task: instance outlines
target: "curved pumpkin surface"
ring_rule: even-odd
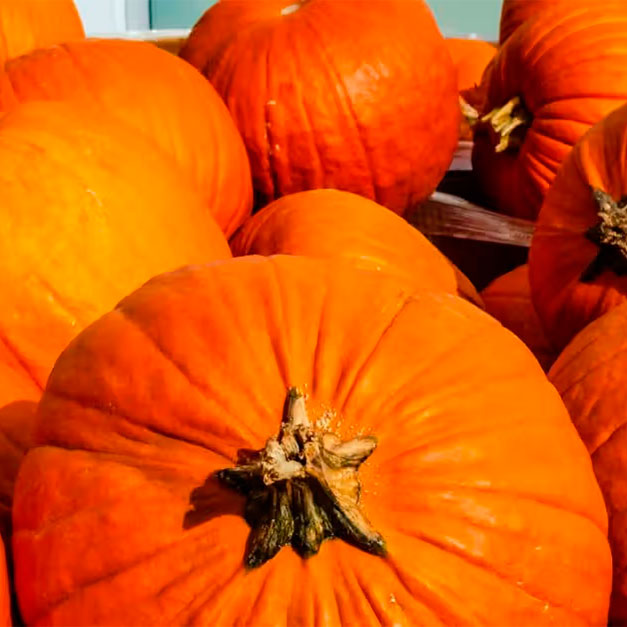
[[[246,221],[229,243],[235,256],[256,254],[261,255],[287,254],[329,259],[334,258],[351,259],[360,267],[382,270],[397,276],[418,288],[440,290],[461,295],[478,304],[481,300],[471,282],[458,270],[415,228],[398,216],[374,202],[352,193],[335,190],[311,190],[286,196],[271,203]]]
[[[555,352],[545,334],[532,302],[528,268],[525,264],[494,280],[481,293],[481,297],[484,303],[486,311],[519,337],[531,350],[546,371],[550,367],[556,356]]]
[[[627,619],[627,536],[625,532],[627,520],[627,487],[625,479],[627,475],[627,421],[625,417],[625,407],[627,403],[627,365],[626,361],[627,347],[625,332],[627,325],[627,305],[621,305],[589,325],[575,337],[555,363],[549,374],[551,380],[561,394],[576,427],[591,455],[595,473],[604,495],[609,515],[609,537],[613,555],[614,577],[610,610],[610,624],[625,624]]]
[[[20,607],[28,624],[600,624],[606,619],[611,571],[605,510],[586,452],[558,396],[529,352],[494,320],[457,296],[409,290],[391,277],[350,265],[289,256],[244,257],[158,276],[81,334],[58,359],[39,408],[37,446],[29,452],[18,476],[14,506],[14,550]],[[340,508],[356,498],[362,522],[353,510],[352,522],[361,529],[365,519],[388,549],[377,556],[336,538],[305,560],[287,545],[261,566],[247,570],[243,557],[263,536],[272,540],[291,530],[284,526],[273,538],[259,527],[250,539],[243,497],[224,486],[214,471],[234,467],[238,455],[253,462],[257,450],[278,434],[290,385],[306,391],[305,408],[318,430],[353,443],[320,460],[323,466],[370,445],[371,456],[357,469],[361,490],[346,491],[339,501],[291,502],[300,529],[318,510],[333,502]],[[250,494],[248,517],[272,513],[263,491]],[[282,504],[288,489],[285,483],[268,484]],[[304,484],[289,478],[293,500]],[[291,440],[297,449],[319,439]],[[270,532],[277,527],[267,518],[261,521]]]
[[[66,103],[39,102],[26,104],[0,119],[0,247],[3,261],[0,285],[3,306],[0,310],[0,340],[2,363],[0,386],[0,406],[16,400],[31,400],[43,387],[57,355],[78,332],[116,304],[122,297],[158,273],[185,265],[231,256],[225,239],[203,204],[172,163],[141,136],[104,114],[92,115]]]
[[[454,69],[444,41],[426,4],[421,0],[336,2],[329,0],[247,2],[234,0],[214,4],[195,26],[179,54],[210,79],[227,104],[247,145],[258,207],[282,195],[317,188],[334,188],[354,192],[376,201],[400,214],[426,198],[435,188],[449,166],[457,141],[459,114]],[[357,39],[346,36],[348,26]]]
[[[486,98],[482,114],[489,117],[475,127],[473,166],[482,188],[497,210],[523,218],[535,219],[548,189],[560,165],[578,139],[593,125],[627,100],[627,20],[624,2],[605,2],[603,6],[561,5],[523,24],[502,46],[486,76]]]
[[[482,40],[454,38],[446,38],[445,42],[457,70],[458,90],[460,91],[472,88],[480,84],[483,73],[486,68],[495,55],[497,50],[493,44]]]
[[[181,60],[149,43],[134,41],[89,39],[40,50],[8,62],[0,79],[0,110],[10,110],[16,103],[34,100],[72,100],[85,106],[96,105],[149,136],[165,151],[171,155],[197,186],[202,197],[226,235],[230,235],[250,213],[252,206],[252,185],[248,160],[243,142],[226,107],[217,93],[195,70]]]
[[[482,78],[487,67],[493,59],[496,53],[496,48],[493,44],[481,40],[454,38],[446,38],[445,42],[457,71],[458,90],[460,94],[468,104],[475,108],[483,103],[485,89],[482,85]],[[472,140],[472,131],[469,122],[466,117],[462,114],[460,130],[460,138]]]
[[[529,259],[532,294],[535,306],[547,333],[557,347],[563,348],[573,336],[590,322],[627,299],[627,278],[624,274],[627,239],[627,224],[621,220],[623,199],[627,193],[627,106],[623,106],[591,129],[574,148],[563,164],[548,194],[539,216],[530,251]],[[614,207],[609,211],[604,208],[607,201]]]
[[[6,558],[6,554],[4,542],[0,540],[0,625],[3,627],[11,627],[13,624],[11,613],[11,598],[9,584],[8,568]]]
[[[38,48],[75,40],[84,39],[84,31],[79,14],[72,0],[0,0],[0,63]]]

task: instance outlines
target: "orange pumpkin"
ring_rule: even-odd
[[[526,263],[497,278],[481,291],[481,295],[487,312],[520,338],[531,350],[545,370],[549,368],[555,359],[556,355],[544,332],[532,302],[528,270]]]
[[[32,401],[38,401],[55,359],[78,332],[112,307],[124,295],[158,273],[184,265],[231,256],[225,239],[204,205],[172,163],[139,134],[103,114],[94,117],[77,106],[61,103],[42,102],[25,105],[0,118],[0,248],[2,255],[0,326],[0,434],[10,441],[1,446],[0,497],[3,503],[10,503],[12,485],[22,451],[28,444],[28,426],[16,437],[16,423],[32,421]]]
[[[210,80],[227,103],[246,144],[251,163],[257,206],[261,206],[282,195],[315,188],[334,188],[358,193],[402,214],[432,193],[449,166],[456,146],[460,116],[452,61],[432,15],[423,0],[361,0],[341,3],[334,0],[268,0],[261,2],[230,0],[214,4],[194,27],[180,54]]]
[[[479,124],[475,127],[473,167],[484,192],[497,210],[523,218],[535,219],[558,168],[572,147],[585,131],[627,99],[627,73],[623,70],[627,65],[627,13],[622,1],[592,7],[583,4],[563,5],[521,25],[501,48],[486,76],[486,99]]]
[[[472,39],[448,38],[445,41],[457,71],[458,90],[464,101],[472,107],[475,107],[483,101],[483,92],[480,88],[484,72],[496,53],[496,47],[492,44],[485,41]],[[472,139],[471,125],[463,107],[460,131],[461,139]]]
[[[155,278],[82,333],[58,359],[39,408],[37,444],[25,458],[16,485],[13,544],[18,598],[27,624],[367,625],[389,624],[598,625],[606,620],[611,574],[605,507],[585,450],[556,391],[524,345],[478,308],[453,295],[413,290],[390,276],[345,263],[286,256],[264,258],[251,256],[181,270]]]
[[[37,48],[48,46],[64,42],[83,39],[85,35],[80,17],[72,0],[0,0],[0,63],[4,63],[8,59],[27,53]]]
[[[503,0],[500,20],[499,39],[499,43],[503,44],[515,31],[518,28],[527,21],[535,18],[543,13],[555,10],[557,9],[566,12],[575,5],[588,6],[598,6],[612,2],[616,3],[617,0]]]
[[[575,337],[555,363],[549,374],[551,380],[561,394],[576,427],[591,455],[595,472],[604,495],[609,515],[609,538],[612,549],[614,576],[610,609],[610,624],[623,625],[627,623],[627,535],[626,531],[627,493],[627,436],[625,408],[627,404],[627,344],[625,330],[627,326],[627,304],[623,304],[591,323]]]
[[[561,168],[542,208],[532,242],[529,260],[532,295],[536,309],[551,340],[558,348],[563,348],[573,336],[590,322],[627,299],[627,226],[625,200],[627,193],[627,104],[614,112],[590,130],[573,149]]]
[[[228,237],[250,213],[252,205],[252,185],[249,166],[243,142],[226,107],[214,89],[193,69],[176,57],[151,44],[135,41],[101,40],[87,40],[36,51],[6,64],[4,74],[0,76],[0,110],[8,110],[20,102],[35,100],[72,100],[84,106],[95,105],[116,116],[130,126],[147,134],[165,151],[172,156],[197,186],[206,204]]]
[[[495,55],[497,50],[495,46],[488,42],[474,39],[446,38],[445,42],[457,71],[457,79],[458,89],[460,92],[478,85],[481,83],[482,76],[486,68]]]
[[[0,627],[11,627],[13,624],[11,613],[11,597],[9,583],[8,569],[4,542],[0,539]]]
[[[255,254],[263,255],[286,254],[325,258],[341,258],[353,260],[358,266],[380,270],[396,275],[417,288],[439,290],[461,295],[480,305],[481,300],[471,282],[440,253],[422,234],[403,219],[374,202],[352,193],[335,190],[311,190],[286,196],[271,203],[244,223],[231,241],[231,249],[236,256]]]

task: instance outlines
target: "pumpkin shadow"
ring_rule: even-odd
[[[189,500],[190,508],[185,514],[183,521],[183,529],[188,530],[222,516],[230,515],[243,516],[244,512],[245,501],[243,497],[232,490],[222,485],[213,472],[208,476],[203,485],[195,488],[191,491]]]

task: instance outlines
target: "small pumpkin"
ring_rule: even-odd
[[[612,549],[614,575],[610,608],[610,624],[623,625],[627,623],[627,536],[626,532],[627,490],[627,423],[625,409],[627,402],[627,344],[625,330],[627,326],[627,304],[623,304],[599,318],[583,329],[569,344],[551,369],[549,376],[564,400],[573,422],[590,453],[596,476],[604,495],[609,515],[609,538]]]
[[[616,4],[617,0],[503,0],[501,11],[499,30],[499,42],[501,45],[523,24],[527,21],[535,18],[543,13],[558,10],[566,12],[576,5],[585,6],[599,6],[612,3]]]
[[[49,46],[68,41],[84,39],[85,35],[80,17],[73,0],[0,0],[0,63],[29,52],[37,48]]]
[[[486,75],[486,100],[475,130],[472,160],[474,169],[482,188],[497,210],[523,218],[535,219],[559,166],[575,143],[590,127],[627,100],[627,47],[623,44],[627,38],[627,13],[623,2],[607,2],[600,6],[587,4],[561,5],[521,25],[501,48]]]
[[[433,191],[449,166],[456,146],[460,116],[453,64],[433,16],[423,0],[361,0],[357,2],[337,2],[333,0],[272,0],[253,2],[239,1],[216,2],[198,21],[179,54],[209,79],[228,105],[248,148],[258,208],[283,195],[316,188],[334,188],[358,193],[400,214],[414,207]]]
[[[563,163],[542,207],[532,241],[529,259],[532,294],[535,306],[546,332],[557,347],[563,348],[578,331],[610,309],[627,300],[627,207],[625,201],[627,194],[627,104],[604,119],[583,136]]]
[[[439,252],[422,234],[403,219],[374,202],[353,193],[326,189],[295,193],[272,202],[244,223],[231,241],[231,249],[236,256],[255,254],[259,255],[288,254],[330,259],[341,258],[353,260],[358,266],[380,270],[396,275],[417,288],[439,290],[459,294],[478,304],[481,300],[472,283]]]
[[[191,624],[219,625],[374,624],[599,625],[606,620],[611,574],[605,507],[589,459],[559,397],[526,347],[482,311],[454,295],[413,290],[387,274],[356,268],[351,263],[290,256],[250,256],[184,269],[154,278],[79,335],[57,361],[38,410],[37,441],[21,467],[16,486],[13,541],[18,595],[27,625]]]
[[[9,580],[7,560],[4,541],[0,540],[0,627],[10,627],[14,624],[12,620],[11,609],[11,596],[9,584]]]
[[[485,310],[524,342],[534,354],[544,369],[548,370],[556,357],[555,351],[548,340],[545,334],[532,302],[529,280],[528,265],[524,264],[497,278],[481,291],[481,297],[484,303]]]
[[[460,139],[472,140],[472,125],[474,125],[476,108],[482,104],[483,100],[482,77],[487,67],[493,59],[496,53],[496,48],[492,43],[475,39],[445,38],[445,42],[457,71],[457,79],[458,89],[462,103],[462,114],[460,130]],[[467,109],[469,104],[472,109]]]
[[[129,126],[146,134],[174,159],[196,185],[207,206],[228,237],[252,211],[252,185],[249,166],[243,142],[226,107],[216,92],[195,70],[175,56],[147,43],[136,41],[91,39],[47,48],[8,62],[0,76],[0,111],[7,111],[21,102],[36,100],[62,100],[78,102],[82,107],[95,106],[117,117]]]

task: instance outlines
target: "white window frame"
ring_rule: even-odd
[[[149,0],[74,0],[79,11],[87,36],[119,36],[130,32],[149,31]]]

